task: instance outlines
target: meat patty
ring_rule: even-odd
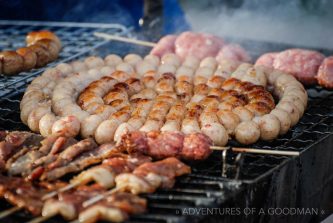
[[[183,59],[188,56],[194,56],[201,60],[202,59],[209,56],[215,57],[223,45],[224,43],[223,39],[213,35],[199,33],[187,32],[183,32],[183,33],[179,35],[175,42],[175,53]]]
[[[256,66],[260,65],[268,67],[273,68],[274,61],[276,57],[279,54],[276,52],[268,52],[270,53],[266,53],[262,55],[256,60],[255,65]]]
[[[316,80],[315,76],[316,76],[318,69],[325,57],[320,53],[315,51],[300,49],[289,49],[279,53],[276,57],[273,64],[274,68],[285,72],[291,74],[304,84],[307,85],[315,84]]]
[[[177,36],[175,35],[166,35],[166,36],[160,39],[155,47],[151,50],[150,54],[152,54],[161,57],[165,54],[170,53],[174,53],[175,51],[175,42],[177,38]]]
[[[250,62],[251,60],[250,56],[249,55],[244,48],[237,44],[228,44],[224,46],[223,46],[221,50],[218,53],[216,57],[216,60],[219,61],[227,60],[245,62]]]
[[[318,81],[319,84],[324,87],[332,89],[333,87],[333,56],[330,56],[325,59],[319,68],[318,73],[318,74],[316,77]]]

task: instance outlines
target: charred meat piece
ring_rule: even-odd
[[[59,154],[57,160],[52,163],[48,165],[48,169],[53,169],[57,167],[63,166],[69,163],[70,162],[83,152],[90,151],[97,147],[97,145],[95,141],[92,139],[90,138],[79,141],[78,143],[77,143],[69,147]]]
[[[33,133],[27,132],[23,132],[15,131],[10,133],[6,136],[4,141],[0,142],[0,170],[2,170],[5,168],[6,162],[9,159],[18,152],[24,148],[29,147],[27,148],[38,147],[40,146],[40,141],[42,140],[42,136]]]
[[[124,173],[117,176],[115,180],[118,188],[124,191],[129,191],[134,194],[145,193],[153,193],[156,189],[160,187],[165,188],[169,188],[173,186],[175,182],[175,177],[190,173],[191,171],[190,167],[181,162],[176,158],[172,157],[163,160],[151,163],[147,163],[143,164],[134,170],[133,173]]]
[[[95,150],[85,152],[83,153],[75,159],[63,166],[52,169],[42,168],[37,169],[28,178],[32,180],[40,177],[41,180],[46,180],[50,181],[58,179],[63,176],[69,173],[72,173],[80,171],[89,166],[99,163],[103,160],[109,157],[115,150],[115,148],[113,144],[104,144],[99,147],[94,149]]]
[[[51,155],[55,156],[54,155],[60,152],[64,149],[72,145],[76,142],[76,140],[72,138],[68,138],[59,136],[50,136],[41,141],[41,147],[31,150],[23,155],[19,157],[13,162],[9,163],[8,161],[7,164],[8,173],[12,175],[16,175],[20,174],[23,176],[25,176],[31,173],[32,169],[37,165],[33,164],[38,160],[39,160],[46,156]]]
[[[67,220],[71,220],[76,218],[79,212],[83,210],[82,203],[87,200],[104,192],[104,189],[95,185],[96,186],[82,186],[72,191],[61,193],[58,196],[58,198],[50,199],[46,201],[43,207],[42,214],[44,216],[53,216],[59,214]]]
[[[114,180],[116,176],[122,173],[128,172],[132,172],[135,168],[142,164],[147,162],[151,162],[151,158],[147,156],[136,154],[127,155],[122,153],[115,153],[109,159],[104,160],[102,164],[91,168],[83,172],[73,179],[72,183],[86,184],[92,181],[94,181],[104,188],[109,188],[114,186],[115,184]]]
[[[25,181],[23,178],[14,177],[10,177],[0,176],[0,196],[5,198],[9,202],[14,205],[21,207],[23,207],[27,210],[34,215],[40,215],[43,205],[42,197],[46,194],[61,187],[65,186],[65,184],[58,182],[50,184],[45,182],[41,183],[37,185],[34,185],[30,182]]]
[[[112,222],[123,222],[128,218],[128,214],[140,214],[145,212],[147,205],[146,199],[141,198],[135,195],[128,193],[116,193],[109,196],[104,200],[98,203],[91,206],[84,210],[79,214],[79,218],[80,222],[85,223],[91,223],[96,222],[100,220],[104,220]]]

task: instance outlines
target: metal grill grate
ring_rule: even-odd
[[[166,191],[162,190],[146,196],[148,199],[149,209],[147,214],[131,218],[130,222],[177,222],[200,221],[198,217],[182,215],[177,212],[191,207],[218,207],[234,197],[238,196],[244,189],[244,185],[255,184],[283,166],[293,158],[283,156],[244,154],[239,165],[233,167],[237,154],[228,154],[224,163],[221,152],[215,151],[206,162],[192,164],[193,173],[178,180],[175,188]],[[0,129],[15,130],[29,130],[20,120],[19,103],[25,88],[30,81],[48,67],[51,67],[60,62],[64,62],[90,55],[99,55],[103,56],[108,53],[115,53],[123,55],[129,52],[143,53],[149,49],[125,44],[112,42],[108,43],[94,37],[91,32],[100,31],[122,35],[131,35],[125,27],[118,25],[109,25],[46,23],[32,23],[26,22],[10,24],[6,21],[0,22],[0,48],[9,49],[20,47],[17,43],[24,44],[24,35],[31,30],[46,29],[54,31],[59,35],[65,46],[58,60],[41,69],[35,70],[11,77],[0,77]],[[308,88],[309,98],[308,108],[299,123],[287,134],[271,142],[258,142],[252,147],[266,149],[293,150],[303,152],[333,133],[333,92],[318,87]],[[259,55],[268,49],[280,50],[286,46],[278,47],[261,43],[260,53],[256,44],[248,44],[248,49],[255,55]],[[30,218],[26,214],[20,213],[11,218],[7,222],[22,222]],[[59,222],[61,218],[54,218],[47,222]],[[227,171],[223,176],[223,165],[227,166]],[[0,208],[5,208],[6,204],[1,201]],[[231,141],[230,145],[238,146],[237,142]]]

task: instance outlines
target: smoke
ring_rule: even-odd
[[[328,48],[333,49],[333,26],[332,28],[333,14],[331,11],[333,7],[333,1],[321,0],[316,1],[302,0],[297,1],[279,0],[275,1],[267,0],[255,0],[247,1],[238,0],[220,1],[216,0],[204,1],[186,1],[182,1],[183,8],[186,14],[186,18],[194,31],[206,32],[226,37],[264,41],[275,42],[290,44],[306,47]]]

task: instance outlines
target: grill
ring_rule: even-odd
[[[200,208],[235,207],[239,208],[248,207],[252,208],[285,207],[313,207],[325,209],[328,199],[323,199],[323,195],[331,193],[330,184],[333,180],[333,153],[331,147],[333,147],[333,91],[328,91],[320,87],[312,87],[308,89],[309,99],[308,107],[303,117],[297,125],[285,135],[271,142],[257,142],[252,148],[267,149],[292,150],[301,152],[299,159],[284,156],[222,153],[216,150],[209,159],[204,162],[191,164],[193,173],[178,180],[175,187],[169,190],[160,190],[156,193],[147,195],[149,208],[146,214],[132,217],[129,222],[214,222],[229,221],[266,222],[273,216],[245,215],[241,212],[235,216],[228,214],[218,213],[198,216],[188,211],[193,210],[201,210]],[[56,32],[63,42],[64,47],[58,60],[48,64],[46,68],[36,69],[16,76],[8,77],[0,76],[0,129],[15,130],[29,130],[20,120],[19,103],[27,84],[44,70],[61,62],[76,60],[89,55],[97,55],[104,56],[109,53],[115,53],[122,55],[132,52],[143,54],[149,52],[147,48],[116,42],[108,42],[94,37],[92,33],[96,31],[120,35],[131,36],[131,32],[125,27],[115,24],[97,24],[14,22],[0,21],[0,49],[13,49],[23,45],[26,33],[33,30],[47,29]],[[232,41],[239,42],[247,48],[254,58],[267,51],[278,50],[295,47],[279,44],[238,40]],[[324,217],[322,216],[274,216],[281,220],[305,222]],[[22,212],[10,217],[7,222],[23,222],[32,217]],[[0,208],[4,209],[11,206],[1,201]],[[62,218],[53,218],[47,222],[60,222]],[[328,51],[319,49],[323,53],[328,55],[333,53]],[[240,146],[233,140],[230,146]]]

